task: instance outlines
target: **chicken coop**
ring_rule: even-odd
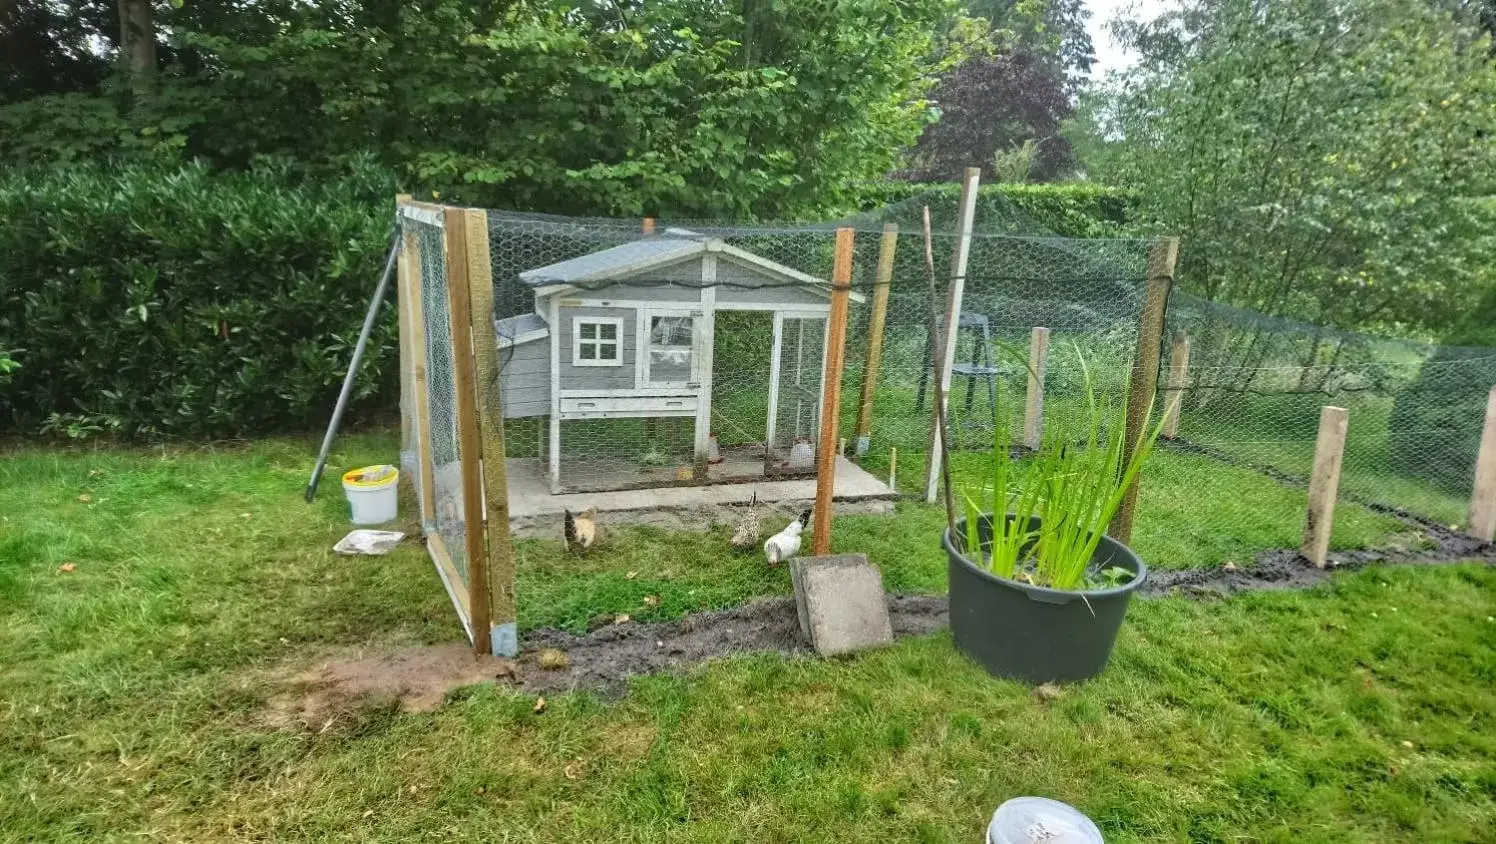
[[[789,588],[749,541],[690,562],[663,558],[651,572],[607,545],[608,528],[629,520],[702,531],[749,514],[754,501],[770,534],[811,508],[806,550],[830,549],[830,511],[889,512],[899,494],[934,499],[940,442],[952,451],[989,449],[1001,425],[1030,443],[1050,418],[1082,409],[1086,382],[1072,360],[1083,351],[1099,384],[1118,387],[1157,367],[1135,366],[1140,350],[1157,354],[1161,307],[1149,240],[1076,240],[1001,229],[974,230],[975,182],[960,197],[932,193],[848,221],[741,226],[716,222],[575,218],[401,202],[398,268],[403,476],[413,483],[426,548],[476,649],[513,654],[520,625],[581,630],[619,618],[661,615],[660,592],[677,596],[670,612],[719,608]],[[595,509],[602,539],[588,555],[512,554],[513,535],[561,539],[566,516]],[[949,398],[945,436],[937,439],[931,409],[936,387]],[[984,200],[990,225],[1008,227],[992,201]],[[934,207],[933,231],[924,231],[920,216]],[[1029,367],[1012,359],[1027,345]],[[1046,366],[1051,347],[1064,358]]]

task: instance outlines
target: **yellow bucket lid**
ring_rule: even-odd
[[[342,480],[345,485],[353,487],[372,488],[387,486],[398,481],[399,470],[395,467],[387,464],[380,464],[351,470],[342,475]]]

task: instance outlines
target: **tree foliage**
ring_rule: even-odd
[[[948,57],[933,32],[955,12],[947,0],[843,0],[788,4],[759,0],[727,5],[701,0],[655,3],[632,0],[578,6],[562,0],[422,0],[412,3],[366,0],[321,4],[273,0],[254,4],[191,4],[160,11],[166,45],[156,96],[128,111],[109,93],[73,92],[0,108],[0,155],[18,161],[91,158],[104,154],[202,157],[221,167],[242,168],[268,156],[333,167],[366,154],[397,171],[406,187],[439,189],[456,199],[504,207],[577,213],[766,216],[809,214],[850,204],[849,188],[887,173],[917,137],[926,115],[925,91]]]
[[[1093,172],[1138,191],[1145,219],[1160,230],[1184,237],[1180,280],[1189,291],[1267,313],[1345,327],[1391,324],[1436,329],[1490,284],[1491,207],[1481,200],[1496,190],[1496,85],[1485,35],[1426,0],[1287,0],[1267,4],[1250,0],[1197,0],[1154,21],[1135,23],[1125,31],[1142,60],[1091,105]]]

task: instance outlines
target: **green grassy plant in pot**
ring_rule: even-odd
[[[1082,409],[1072,417],[1048,420],[1039,449],[1027,458],[1015,455],[1006,426],[996,425],[989,477],[959,489],[964,515],[943,536],[949,570],[951,627],[958,648],[997,676],[1041,682],[1079,680],[1094,676],[1105,668],[1132,593],[1146,580],[1146,566],[1131,549],[1104,534],[1156,442],[1162,426],[1146,422],[1131,455],[1124,448],[1127,395],[1098,395],[1092,374],[1077,347],[1085,399]]]

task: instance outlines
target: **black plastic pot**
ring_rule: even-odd
[[[1039,682],[1086,680],[1105,668],[1132,594],[1145,581],[1147,567],[1127,546],[1103,536],[1092,559],[1093,570],[1120,567],[1135,573],[1133,578],[1118,587],[1092,591],[1065,591],[1029,585],[995,575],[979,561],[972,561],[964,555],[966,520],[957,521],[955,541],[948,529],[942,539],[948,557],[950,624],[957,647],[996,676]],[[977,527],[984,549],[991,544],[991,515],[981,517]]]

